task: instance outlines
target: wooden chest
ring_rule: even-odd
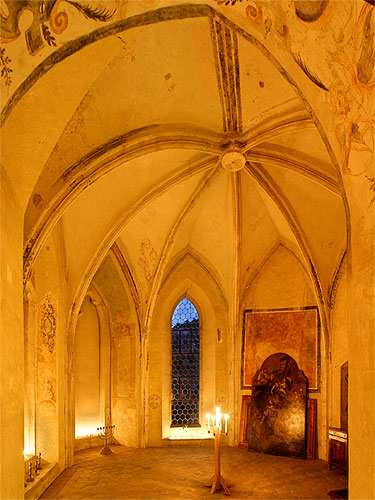
[[[341,469],[347,473],[348,469],[347,447],[348,439],[348,435],[347,431],[343,429],[333,428],[329,428],[329,465],[331,470],[333,466]]]

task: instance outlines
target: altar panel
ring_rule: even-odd
[[[284,353],[275,353],[268,357],[257,371],[252,381],[253,390],[250,407],[248,426],[248,449],[271,454],[302,458],[306,458],[306,407],[307,379],[292,357]]]

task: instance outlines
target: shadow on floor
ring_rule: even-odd
[[[204,447],[173,447],[137,449],[112,445],[113,456],[101,456],[99,447],[79,452],[75,456],[75,465],[62,473],[46,491],[41,498],[70,500],[77,499],[197,499],[226,497],[221,491],[211,495],[209,489],[203,486],[214,472],[214,458],[213,449]],[[234,447],[222,447],[221,471],[234,499],[329,499],[328,491],[347,488],[347,477],[339,470],[329,470],[328,464],[321,460],[304,460],[261,454]]]

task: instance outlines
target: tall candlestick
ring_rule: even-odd
[[[219,427],[220,425],[220,407],[216,407],[216,427]]]
[[[208,432],[210,432],[210,414],[207,413],[206,415],[208,428]]]
[[[223,489],[226,495],[230,495],[230,491],[229,491],[221,474],[220,459],[220,444],[222,424],[222,416],[220,412],[220,408],[216,406],[216,419],[214,415],[212,415],[213,434],[215,439],[214,444],[214,450],[215,472],[213,476],[204,485],[211,488],[211,494],[218,490]],[[228,415],[224,415],[225,423],[225,431],[227,431],[227,423]],[[209,420],[209,415],[207,414],[208,422]]]

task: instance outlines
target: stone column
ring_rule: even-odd
[[[349,356],[349,396],[348,401],[349,423],[349,485],[350,499],[366,499],[375,498],[375,375],[374,367],[375,307],[375,202],[374,181],[370,180],[375,176],[373,165],[360,175],[352,175],[356,172],[352,164],[350,173],[344,175],[350,208],[351,241],[350,246],[348,300]],[[363,170],[364,164],[356,166]]]
[[[23,299],[22,280],[23,212],[15,191],[3,169],[1,175],[1,304],[0,357],[0,425],[1,429],[0,438],[0,498],[13,499],[24,498],[24,441],[23,437],[24,421],[24,343],[23,320]]]

